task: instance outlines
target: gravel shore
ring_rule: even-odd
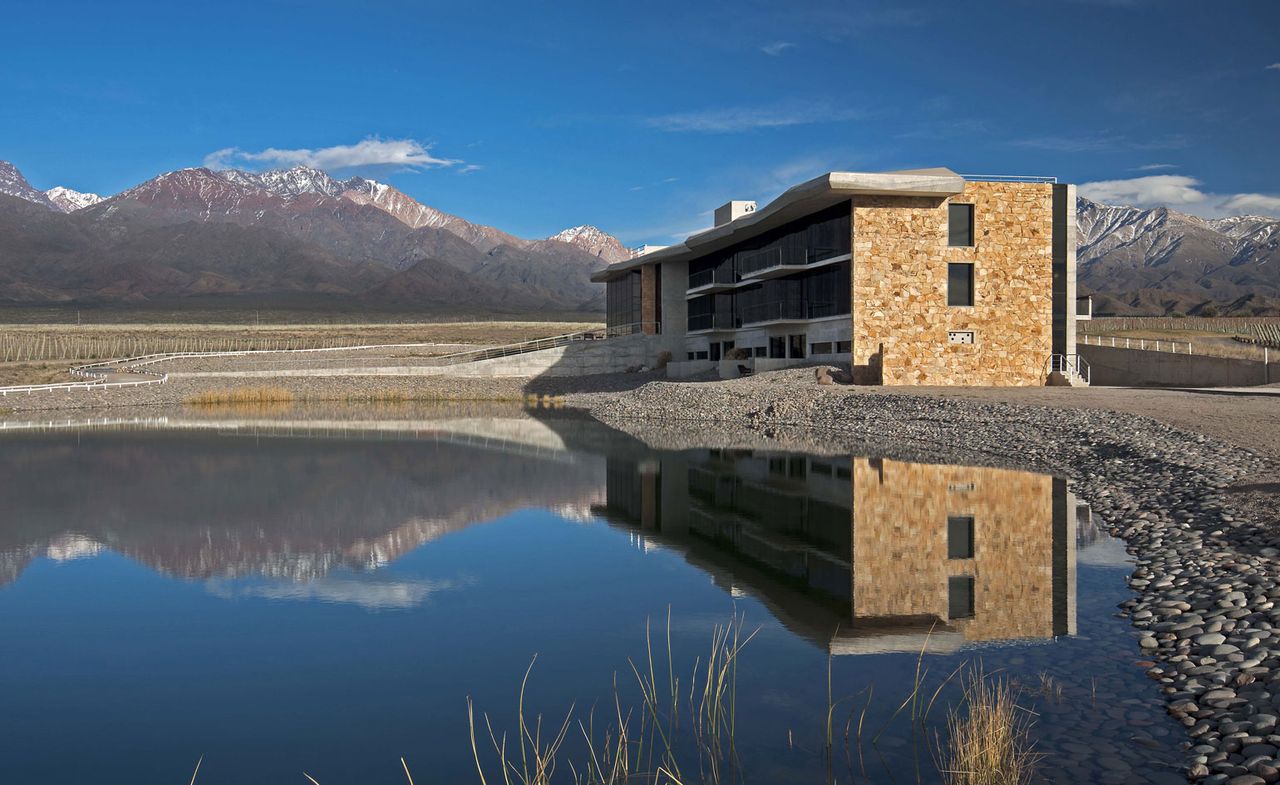
[[[567,399],[610,425],[677,447],[683,430],[747,432],[780,445],[806,441],[904,459],[988,464],[1050,472],[1063,477],[1138,560],[1129,585],[1137,595],[1123,606],[1135,627],[1134,655],[1150,661],[1148,672],[1164,695],[1167,711],[1187,728],[1186,774],[1193,782],[1242,784],[1280,782],[1280,608],[1280,533],[1275,488],[1247,478],[1277,477],[1274,452],[1250,449],[1148,417],[1087,406],[1068,408],[1012,403],[975,396],[936,397],[923,394],[818,386],[810,368],[712,384],[654,382],[627,392],[574,394]],[[1280,408],[1280,398],[1263,404]]]

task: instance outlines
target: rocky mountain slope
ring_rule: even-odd
[[[616,239],[589,227],[579,227],[560,239],[528,240],[423,205],[394,187],[360,177],[338,180],[321,171],[302,167],[263,173],[195,168],[166,173],[107,199],[63,189],[36,191],[11,164],[0,167],[0,244],[0,301],[32,303],[112,301],[142,302],[189,297],[221,297],[255,295],[345,299],[350,302],[443,312],[601,311],[602,288],[589,282],[590,272],[628,253]]]
[[[1255,216],[1244,216],[1207,220],[1165,208],[1144,209],[1103,205],[1081,198],[1077,202],[1078,245],[1077,259],[1081,292],[1095,294],[1095,313],[1137,314],[1200,313],[1209,307],[1221,314],[1246,315],[1280,314],[1280,219]]]

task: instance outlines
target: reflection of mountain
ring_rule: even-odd
[[[105,546],[168,574],[192,578],[229,578],[247,575],[310,581],[341,567],[363,570],[384,564],[432,539],[525,507],[583,507],[596,501],[603,486],[603,468],[567,455],[541,456],[438,441],[387,442],[348,440],[247,438],[242,436],[132,432],[7,437],[0,453],[0,510],[0,585],[14,580],[31,559]]]
[[[837,459],[714,450],[664,454],[640,460],[610,459],[607,504],[598,512],[616,524],[638,530],[643,539],[674,548],[731,592],[755,595],[786,626],[837,654],[919,649],[948,650],[974,641],[1045,638],[1074,632],[1075,508],[1063,482],[1047,476],[997,469],[917,464],[865,458]]]

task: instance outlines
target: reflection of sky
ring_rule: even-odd
[[[280,601],[296,601],[354,605],[370,611],[410,609],[426,603],[437,593],[460,590],[474,584],[473,579],[451,580],[400,580],[369,574],[353,574],[344,576],[327,576],[310,581],[292,582],[272,582],[212,580],[205,583],[206,590],[213,596],[225,599],[252,598]]]

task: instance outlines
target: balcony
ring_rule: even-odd
[[[737,266],[740,279],[755,281],[778,277],[824,265],[845,261],[851,258],[850,252],[835,248],[809,248],[804,250],[802,257],[797,258],[795,254],[784,254],[782,248],[774,247],[739,256]]]
[[[688,317],[687,326],[687,333],[708,332],[722,330],[733,330],[742,326],[741,320],[731,313],[715,313],[709,314],[692,315]]]
[[[757,325],[773,323],[800,322],[842,315],[836,307],[835,303],[813,303],[801,301],[777,301],[749,305],[741,309],[740,322],[744,325]]]
[[[726,267],[703,270],[689,275],[689,280],[687,294],[693,296],[731,290],[737,285],[737,281],[731,269]]]

